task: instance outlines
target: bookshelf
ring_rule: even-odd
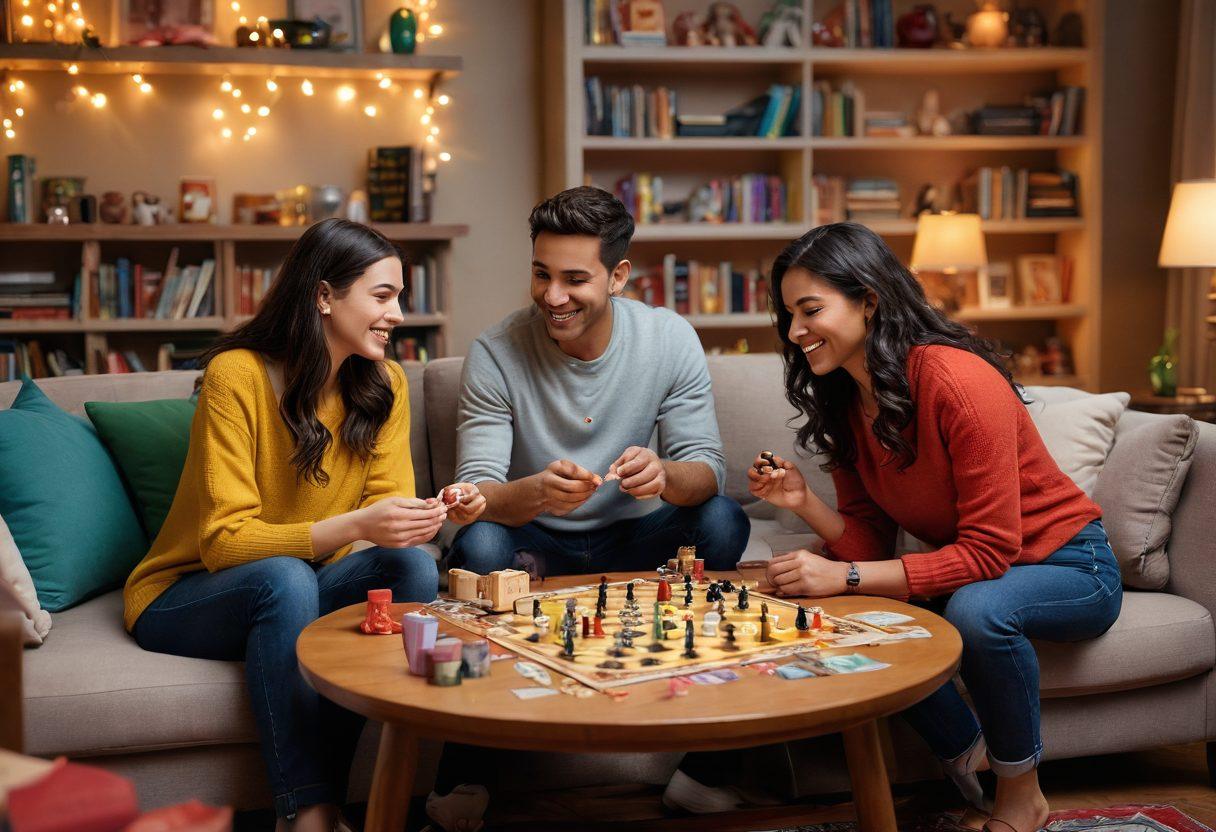
[[[80,317],[68,320],[0,320],[0,340],[45,340],[44,349],[60,348],[81,359],[87,373],[106,372],[98,359],[112,350],[134,350],[146,366],[153,369],[161,342],[204,339],[247,321],[251,316],[238,314],[238,264],[251,263],[275,269],[305,227],[201,224],[137,225],[74,225],[0,224],[0,266],[7,270],[43,270],[55,272],[57,291],[71,291],[77,272],[81,275],[80,289],[85,298],[94,290],[98,264],[122,257],[157,268],[164,264],[171,249],[178,248],[182,264],[212,259],[216,314],[203,317],[169,318],[102,318],[93,314],[87,303],[80,304]],[[373,226],[403,249],[408,263],[420,263],[429,257],[435,266],[436,313],[407,314],[397,333],[412,336],[434,357],[445,355],[449,316],[445,305],[451,297],[449,259],[451,242],[468,234],[468,226],[456,224],[388,223]]]
[[[962,308],[954,316],[1015,349],[1057,337],[1069,348],[1075,371],[1068,375],[1024,378],[1027,383],[1055,383],[1097,389],[1100,380],[1102,79],[1103,0],[1045,0],[1037,5],[1052,26],[1066,10],[1082,13],[1086,46],[994,49],[827,48],[811,45],[810,25],[840,3],[836,0],[802,0],[802,47],[629,47],[584,43],[584,0],[546,0],[543,22],[546,193],[586,183],[612,190],[619,179],[641,172],[663,176],[663,202],[684,199],[705,180],[755,173],[782,176],[788,189],[789,220],[778,223],[638,223],[631,254],[636,269],[660,264],[667,253],[688,260],[769,264],[781,247],[815,225],[813,176],[880,177],[897,181],[902,209],[898,218],[867,221],[906,264],[917,227],[910,208],[922,183],[952,186],[979,166],[1075,171],[1081,216],[990,220],[983,223],[990,262],[1013,262],[1022,254],[1057,254],[1073,259],[1074,273],[1070,296],[1058,304],[1004,308]],[[915,113],[925,90],[938,90],[944,113],[976,109],[987,104],[1017,104],[1030,93],[1067,86],[1085,87],[1080,135],[968,135],[885,137],[812,136],[810,102],[816,83],[827,80],[835,87],[847,81],[864,91],[868,108]],[[584,81],[593,77],[608,85],[674,89],[680,114],[720,114],[781,84],[799,88],[802,100],[796,134],[775,138],[627,138],[586,135]],[[689,314],[706,347],[726,347],[746,336],[753,349],[775,349],[768,313]],[[753,27],[772,5],[771,0],[738,0],[736,4]],[[976,6],[970,0],[946,0],[935,5],[961,22]],[[893,0],[895,18],[913,9],[914,0]],[[668,33],[679,7],[666,3]]]

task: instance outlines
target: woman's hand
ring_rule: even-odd
[[[487,505],[486,498],[474,484],[463,482],[450,485],[440,491],[440,501],[447,506],[447,519],[458,525],[465,525],[474,521],[483,513]]]
[[[447,507],[435,498],[423,499],[392,496],[382,499],[358,511],[360,527],[360,537],[384,548],[405,548],[427,542],[437,534],[448,513]]]
[[[774,454],[771,460],[757,455],[752,467],[748,469],[749,491],[752,495],[777,507],[796,511],[803,507],[806,501],[807,489],[806,481],[796,465]]]
[[[766,569],[767,582],[781,595],[790,596],[823,597],[845,594],[847,587],[846,582],[848,567],[845,563],[831,560],[807,550],[801,549],[774,556]]]

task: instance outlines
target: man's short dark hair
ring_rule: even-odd
[[[634,232],[634,221],[621,201],[605,190],[588,185],[565,190],[539,203],[530,214],[529,221],[533,244],[541,231],[562,235],[578,235],[599,237],[600,241],[600,260],[610,273],[624,257]]]

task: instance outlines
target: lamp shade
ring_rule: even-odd
[[[1170,268],[1216,267],[1216,180],[1181,181],[1175,184],[1158,260],[1159,266]]]
[[[979,214],[922,214],[918,219],[917,228],[910,265],[912,269],[951,272],[963,269],[978,269],[987,265],[986,249]]]

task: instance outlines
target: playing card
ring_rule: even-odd
[[[789,680],[794,680],[815,677],[817,674],[799,665],[799,663],[792,663],[777,667],[776,672],[781,678]]]
[[[913,622],[913,618],[903,614],[887,611],[872,611],[866,612],[849,614],[843,617],[856,620],[875,627],[888,627]]]
[[[728,669],[718,669],[691,675],[687,677],[691,681],[697,684],[704,685],[716,685],[734,681],[738,679],[739,675],[733,671]]]
[[[521,700],[526,700],[544,697],[551,695],[557,695],[558,691],[551,688],[533,687],[526,688],[512,689],[512,693]]]
[[[513,668],[522,676],[545,686],[551,685],[551,677],[548,671],[539,665],[531,662],[521,661],[517,661]]]
[[[821,659],[822,663],[833,672],[842,674],[873,671],[890,667],[885,663],[881,663],[859,654],[848,654],[846,655],[827,656]]]

